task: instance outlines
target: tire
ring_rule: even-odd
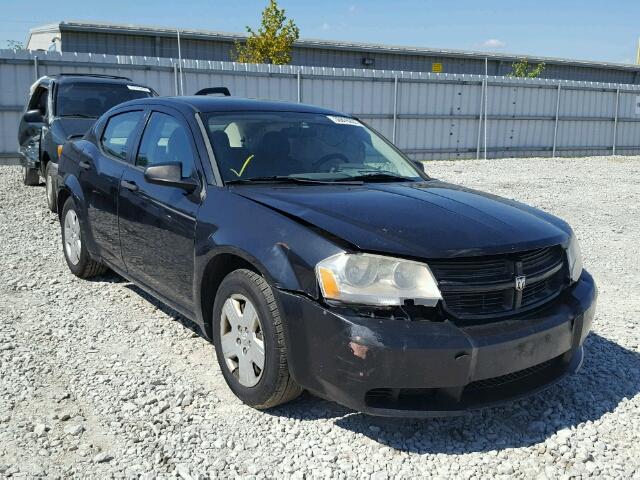
[[[289,402],[299,396],[303,391],[290,376],[281,315],[270,286],[264,278],[256,273],[245,269],[240,269],[232,272],[225,277],[218,289],[213,308],[213,338],[219,365],[228,386],[238,398],[246,404],[257,409],[266,409]],[[259,369],[260,343],[262,343],[263,361],[263,368]],[[237,324],[235,329],[230,308],[235,309]],[[255,327],[256,320],[251,313],[251,305],[257,314],[258,331]],[[246,368],[247,363],[251,364],[251,370]],[[241,335],[243,327],[245,336]]]
[[[78,210],[73,199],[70,198],[65,202],[61,218],[62,242],[65,259],[69,268],[74,275],[84,279],[105,273],[107,269],[104,265],[92,259],[86,247]]]
[[[55,177],[53,174],[53,170],[52,163],[48,161],[45,171],[45,178],[46,194],[47,206],[51,212],[57,212],[57,187]]]
[[[40,176],[38,170],[36,169],[26,167],[22,167],[22,174],[23,184],[27,186],[36,186],[40,184]]]

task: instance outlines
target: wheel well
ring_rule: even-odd
[[[46,151],[42,153],[41,160],[40,169],[43,177],[46,175],[46,169],[47,165],[50,160],[50,158],[47,152]]]
[[[212,311],[215,298],[218,289],[223,279],[230,273],[235,270],[243,268],[260,274],[259,270],[252,264],[248,261],[241,257],[233,254],[220,254],[213,258],[206,267],[202,279],[201,300],[201,309],[204,322],[205,332],[208,337],[212,339]]]
[[[71,192],[65,188],[64,188],[59,191],[57,198],[57,205],[58,215],[59,219],[62,214],[62,210],[67,199],[71,196]]]

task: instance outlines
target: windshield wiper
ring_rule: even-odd
[[[352,179],[348,179],[347,181],[318,180],[304,177],[284,176],[260,176],[243,179],[241,178],[225,181],[225,185],[234,184],[270,183],[320,184],[348,184],[357,185],[363,183],[360,181],[352,181]]]
[[[367,173],[354,176],[348,177],[349,180],[353,180],[367,182],[413,182],[416,180],[414,178],[408,177],[403,176],[392,173],[380,172],[371,173]]]

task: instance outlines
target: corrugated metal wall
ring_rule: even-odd
[[[237,96],[310,103],[357,115],[389,138],[414,159],[468,158],[488,157],[574,155],[625,153],[640,154],[640,86],[596,83],[456,75],[340,68],[252,65],[221,62],[189,60],[183,64],[185,94],[210,86],[227,86]],[[85,72],[123,75],[154,88],[162,95],[175,95],[177,86],[176,65],[173,59],[83,54],[0,51],[0,156],[15,157],[17,149],[17,128],[30,86],[38,75],[66,72]]]
[[[485,75],[485,63],[484,58],[449,55],[422,55],[398,52],[372,51],[366,49],[348,48],[326,48],[297,45],[292,49],[292,65],[308,65],[343,68],[363,68],[363,58],[373,59],[374,63],[369,69],[374,68],[378,70],[399,70],[421,72],[431,72],[433,64],[438,63],[442,65],[442,73]],[[62,48],[64,52],[78,52],[100,54],[149,56],[177,58],[177,38],[160,35],[125,33],[121,32],[109,33],[94,31],[78,31],[62,28]],[[593,66],[551,62],[547,64],[541,78],[635,84],[640,82],[639,70],[619,69],[611,66],[599,68]],[[196,39],[186,36],[181,39],[182,58],[221,61],[232,61],[233,41],[224,38]],[[488,75],[501,76],[507,75],[512,69],[512,62],[497,58],[488,58]]]

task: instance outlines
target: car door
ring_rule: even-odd
[[[192,282],[194,263],[194,240],[197,212],[200,205],[202,191],[200,186],[191,192],[175,186],[150,183],[145,178],[145,167],[171,162],[181,162],[183,178],[192,178],[199,183],[201,168],[191,129],[179,112],[158,107],[152,111],[146,123],[133,164],[128,167],[123,176],[120,189],[119,224],[123,257],[130,275],[169,300],[189,311],[193,308]]]
[[[143,122],[145,113],[143,109],[116,111],[97,128],[97,145],[86,142],[79,164],[78,177],[85,199],[86,215],[97,254],[117,268],[125,269],[121,254],[118,221],[118,199],[121,177],[132,156],[132,148]]]
[[[42,131],[45,127],[45,122],[31,123],[22,118],[19,127],[18,139],[20,152],[27,161],[28,166],[36,166],[40,159],[40,144]],[[49,89],[44,85],[39,85],[34,91],[30,98],[25,111],[38,110],[45,121],[48,116],[49,104]]]

